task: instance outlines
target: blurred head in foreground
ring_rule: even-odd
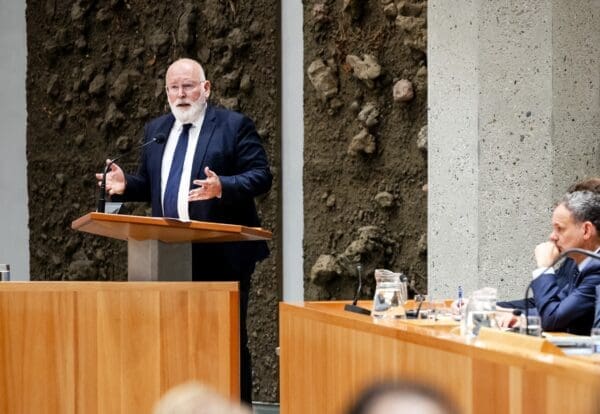
[[[154,408],[153,414],[251,414],[250,410],[244,406],[233,402],[223,397],[211,389],[197,382],[191,382],[179,385],[169,390],[163,396],[156,404]]]
[[[431,414],[458,414],[458,412],[452,403],[440,392],[426,385],[419,383],[404,381],[394,381],[376,384],[364,390],[355,403],[347,412],[347,414],[385,414],[408,413]]]

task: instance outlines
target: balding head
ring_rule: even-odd
[[[169,79],[179,74],[183,73],[194,78],[197,82],[201,82],[206,80],[204,71],[200,63],[192,59],[187,58],[183,58],[177,60],[171,64],[167,70],[166,75],[166,81],[168,85]]]

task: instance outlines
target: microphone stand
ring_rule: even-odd
[[[412,309],[407,311],[406,312],[407,319],[419,319],[420,312],[424,301],[425,301],[425,295],[423,294],[414,287],[414,283],[412,283],[413,286],[411,287],[415,293],[414,298],[415,302],[419,303],[416,310]],[[408,284],[408,277],[404,276],[402,281]]]
[[[549,269],[554,267],[557,263],[568,255],[572,253],[577,253],[582,254],[589,257],[600,260],[600,255],[596,253],[584,249],[576,248],[572,248],[566,250],[559,255],[541,274],[546,273]],[[529,323],[528,319],[529,313],[529,291],[533,283],[533,280],[528,283],[526,288],[525,295],[525,331],[528,336],[529,330]]]
[[[141,149],[155,142],[160,144],[164,142],[166,138],[165,134],[161,133],[152,139],[147,142],[132,149],[116,157],[109,162],[105,167],[102,175],[102,179],[100,187],[100,194],[97,205],[97,211],[103,213],[105,212],[106,198],[106,176],[108,172],[111,168],[114,162],[129,154],[133,151],[137,149]]]
[[[107,173],[110,169],[113,164],[117,159],[121,158],[121,156],[117,157],[105,166],[102,176],[102,179],[100,187],[100,195],[98,201],[97,207],[97,211],[103,213],[105,212],[106,196],[106,177]]]
[[[364,315],[370,316],[371,312],[367,309],[357,306],[357,302],[361,291],[362,285],[362,279],[361,275],[362,267],[361,265],[357,265],[358,283],[358,287],[354,298],[351,304],[345,304],[344,309],[346,311],[352,312]]]

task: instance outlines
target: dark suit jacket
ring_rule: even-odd
[[[600,328],[600,286],[599,284],[596,288],[596,299],[595,312],[595,316],[593,326],[595,328]]]
[[[219,176],[222,186],[222,195],[220,199],[192,202],[189,205],[190,218],[195,220],[255,226],[261,226],[254,203],[254,197],[267,192],[271,188],[272,177],[269,167],[267,157],[253,122],[242,114],[208,105],[206,111],[193,162],[190,189],[194,179],[205,179],[204,168],[207,166]],[[265,241],[210,244],[193,244],[193,280],[239,280],[250,276],[256,262],[267,257],[269,252]],[[165,144],[154,143],[145,147],[142,153],[138,172],[134,175],[126,174],[127,184],[123,199],[127,201],[151,201],[153,216],[162,216],[161,189],[161,167]],[[175,120],[171,113],[150,121],[145,127],[145,143],[161,133],[168,137]]]
[[[583,335],[589,335],[594,318],[596,291],[596,286],[600,285],[600,260],[591,260],[579,273],[575,272],[576,267],[571,267],[573,270],[566,285],[561,288],[557,285],[555,276],[550,274],[542,274],[532,282],[532,287],[538,312],[541,317],[543,331],[563,331]]]
[[[559,268],[555,271],[555,280],[559,289],[562,289],[567,284],[577,265],[572,259],[567,257]],[[525,303],[524,299],[515,299],[517,300],[501,301],[497,302],[497,305],[506,308],[518,309],[525,310]],[[528,310],[530,314],[537,314],[536,306],[534,297],[529,297],[528,302]]]

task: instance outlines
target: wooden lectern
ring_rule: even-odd
[[[73,229],[107,237],[128,241],[128,281],[191,281],[191,249],[190,242],[207,243],[242,241],[270,240],[272,233],[264,229],[244,226],[209,222],[193,221],[185,222],[175,219],[125,215],[120,215],[92,212],[72,222]]]
[[[200,381],[233,400],[239,398],[239,348],[239,295],[237,282],[180,282],[191,277],[191,250],[188,242],[221,242],[270,239],[271,233],[258,228],[195,221],[189,222],[160,218],[90,213],[74,221],[72,229],[129,241],[129,282],[0,282],[0,413],[108,413],[113,414],[150,413],[153,405],[168,388],[189,381]],[[171,247],[176,243],[187,248],[188,260],[180,252],[174,260]],[[179,280],[179,282],[149,282],[155,280]]]

